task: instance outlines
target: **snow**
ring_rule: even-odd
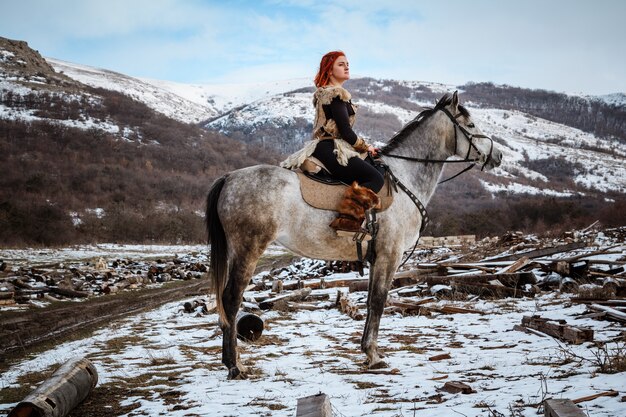
[[[219,113],[224,113],[236,107],[246,104],[265,99],[291,91],[312,86],[312,80],[308,78],[299,78],[276,81],[259,83],[219,84],[185,84],[162,80],[144,79],[140,80],[171,92],[190,101],[204,106],[208,105],[212,107]]]
[[[582,313],[585,308],[579,305],[563,308],[567,301],[548,296],[535,300],[483,302],[474,307],[488,313],[482,317],[474,314],[419,317],[383,316],[379,337],[380,347],[388,354],[386,361],[395,374],[379,375],[360,372],[363,356],[359,350],[358,339],[364,322],[351,320],[337,310],[306,311],[289,314],[270,312],[263,315],[268,324],[263,337],[271,340],[268,344],[241,343],[243,362],[257,368],[260,375],[244,381],[227,381],[225,368],[219,367],[221,338],[217,328],[217,315],[198,317],[181,314],[182,301],[168,304],[156,310],[117,322],[115,327],[102,330],[87,338],[65,343],[13,367],[3,375],[0,387],[13,387],[21,374],[45,369],[76,356],[87,356],[95,364],[101,385],[149,373],[174,373],[179,375],[175,389],[182,392],[178,403],[189,409],[177,410],[160,396],[149,393],[159,388],[157,383],[124,401],[141,405],[136,411],[152,416],[214,415],[266,415],[270,405],[286,407],[272,410],[272,416],[294,416],[297,398],[324,392],[329,396],[334,409],[345,416],[388,415],[411,415],[415,406],[432,416],[449,416],[451,412],[468,416],[487,415],[486,406],[504,412],[521,401],[526,404],[540,402],[543,397],[576,398],[602,391],[623,387],[623,375],[597,374],[591,364],[594,360],[591,346],[564,346],[552,338],[529,335],[512,330],[524,314],[539,313],[553,319],[573,320],[573,315]],[[615,416],[626,411],[626,406],[616,398],[600,398],[593,402],[593,416]],[[619,327],[586,319],[575,324],[594,328],[597,340],[607,340],[619,334]],[[438,392],[445,382],[454,380],[466,382],[478,393],[467,395]],[[144,340],[126,346],[118,352],[107,351],[107,340],[139,335]],[[565,349],[587,359],[582,363],[567,363]],[[433,362],[427,358],[448,352],[452,359]],[[520,408],[522,416],[536,416],[535,407]],[[152,365],[154,358],[167,360],[170,366]]]
[[[215,110],[190,101],[177,95],[156,87],[148,83],[135,78],[111,71],[67,62],[51,58],[46,58],[56,71],[60,72],[82,83],[95,87],[121,92],[135,99],[144,103],[154,110],[174,119],[187,123],[196,123],[216,115]]]
[[[314,116],[314,109],[311,102],[311,94],[303,93],[295,93],[287,95],[279,95],[264,99],[240,109],[235,109],[229,112],[225,115],[208,123],[206,127],[216,128],[222,131],[227,131],[233,127],[239,127],[243,126],[254,127],[266,123],[270,123],[275,126],[279,126],[290,123],[296,118],[302,118],[308,120],[313,120]]]
[[[589,96],[589,98],[600,100],[605,102],[610,105],[618,107],[626,107],[626,94],[622,93],[613,93],[605,95],[597,96]]]
[[[152,109],[168,116],[186,123],[196,123],[211,119],[236,107],[273,96],[312,85],[312,81],[307,78],[302,78],[259,83],[223,84],[186,84],[169,81],[133,77],[107,70],[68,62],[48,57],[45,59],[58,71],[78,81],[88,85],[121,92],[148,105]]]
[[[516,194],[545,195],[559,197],[569,197],[579,194],[570,191],[562,192],[557,191],[546,188],[539,188],[531,186],[519,184],[520,183],[510,183],[506,185],[498,184],[492,184],[484,180],[480,180],[483,187],[493,194],[504,192]]]
[[[87,337],[62,343],[13,364],[0,378],[0,389],[18,387],[18,378],[27,373],[43,371],[78,356],[85,356],[93,362],[98,372],[99,384],[132,385],[132,394],[122,402],[139,407],[125,415],[172,416],[294,416],[298,398],[323,392],[329,396],[336,416],[407,416],[416,414],[434,416],[491,416],[491,410],[508,415],[529,417],[537,415],[537,405],[545,398],[577,398],[603,391],[623,389],[624,373],[606,374],[597,371],[597,356],[603,353],[595,344],[566,345],[550,337],[542,337],[513,330],[524,315],[536,314],[594,330],[594,341],[607,342],[610,350],[620,347],[614,342],[624,329],[618,324],[577,317],[585,311],[584,305],[569,302],[569,296],[551,292],[532,299],[478,300],[474,302],[438,301],[436,306],[452,305],[472,308],[485,314],[436,314],[429,316],[384,315],[380,325],[379,346],[386,354],[387,374],[368,373],[362,366],[364,356],[359,347],[364,322],[352,320],[334,308],[290,312],[268,311],[261,315],[265,323],[264,335],[256,343],[239,342],[242,360],[252,372],[249,380],[229,381],[221,362],[221,338],[216,315],[196,315],[182,313],[184,300],[170,303],[154,310],[119,320]],[[24,255],[34,262],[65,261],[103,256],[116,259],[131,256],[167,256],[207,250],[203,246],[97,245],[60,249],[3,252],[3,259],[16,259]],[[626,404],[620,401],[619,397],[602,397],[582,404],[595,417],[626,415]],[[476,392],[472,394],[450,394],[439,390],[448,381],[460,381],[470,385]],[[365,303],[366,292],[348,294],[353,303]],[[621,254],[609,253],[596,256],[600,259],[614,260],[623,255],[623,244]],[[328,281],[357,275],[350,273],[327,276]],[[595,244],[610,245],[611,241],[598,234]],[[443,353],[450,354],[450,359],[434,361],[428,359]],[[271,247],[267,255],[285,252],[279,247]],[[0,404],[0,411],[6,411],[16,404]],[[175,402],[166,396],[168,392],[178,392]],[[314,261],[304,260],[304,269],[314,266]],[[333,294],[346,288],[324,290]]]

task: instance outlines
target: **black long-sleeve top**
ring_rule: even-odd
[[[342,139],[343,139],[353,146],[357,141],[357,136],[351,127],[349,121],[349,116],[356,114],[350,103],[342,100],[337,96],[333,98],[330,104],[324,104],[322,107],[325,113],[326,119],[333,119],[335,122]]]

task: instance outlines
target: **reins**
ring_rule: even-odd
[[[449,181],[459,176],[469,170],[473,168],[480,159],[478,158],[470,159],[469,156],[472,148],[478,152],[480,152],[472,140],[475,138],[484,138],[490,140],[490,149],[486,159],[481,168],[481,172],[487,163],[491,160],[493,148],[493,140],[488,136],[481,134],[474,134],[470,132],[458,122],[458,118],[462,116],[462,112],[454,116],[445,108],[439,108],[439,110],[445,113],[455,126],[454,132],[455,136],[454,141],[454,154],[456,154],[458,143],[458,130],[460,130],[468,141],[469,143],[467,154],[463,160],[447,160],[424,158],[417,158],[400,155],[383,153],[382,156],[422,163],[439,163],[443,164],[452,163],[471,163],[471,164],[455,175],[439,182],[441,184]]]
[[[470,153],[472,148],[480,153],[473,141],[474,138],[484,138],[490,140],[490,148],[486,159],[481,168],[481,172],[488,162],[492,159],[493,145],[493,140],[488,136],[481,134],[474,134],[470,132],[458,122],[458,118],[464,114],[460,113],[453,116],[446,108],[436,108],[435,110],[442,110],[454,124],[454,154],[456,154],[458,143],[458,129],[465,136],[469,144],[467,153],[463,160],[444,160],[425,158],[416,158],[402,155],[390,154],[382,153],[381,157],[388,157],[422,163],[439,163],[443,164],[450,163],[471,163],[461,171],[451,177],[439,182],[441,184],[451,180],[472,169],[480,159],[476,158],[470,159]],[[419,210],[421,217],[420,236],[427,224],[429,219],[425,206],[419,200],[393,173],[389,167],[385,163],[387,173],[394,184],[406,193]],[[419,236],[410,253],[398,267],[399,268],[403,266],[413,254],[419,241]],[[419,122],[420,114],[414,121]]]

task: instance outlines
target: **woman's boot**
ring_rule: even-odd
[[[357,232],[362,231],[362,225],[365,219],[365,211],[369,209],[380,207],[380,202],[378,196],[373,191],[366,187],[361,187],[354,181],[352,186],[348,187],[345,192],[344,196],[337,209],[339,213],[338,217],[329,226],[338,231]]]

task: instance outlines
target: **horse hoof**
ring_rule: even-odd
[[[246,377],[244,373],[240,371],[237,367],[234,367],[229,369],[228,376],[228,380],[241,380],[246,379]]]
[[[372,364],[368,365],[368,369],[381,369],[389,367],[389,365],[384,361],[380,360]]]

